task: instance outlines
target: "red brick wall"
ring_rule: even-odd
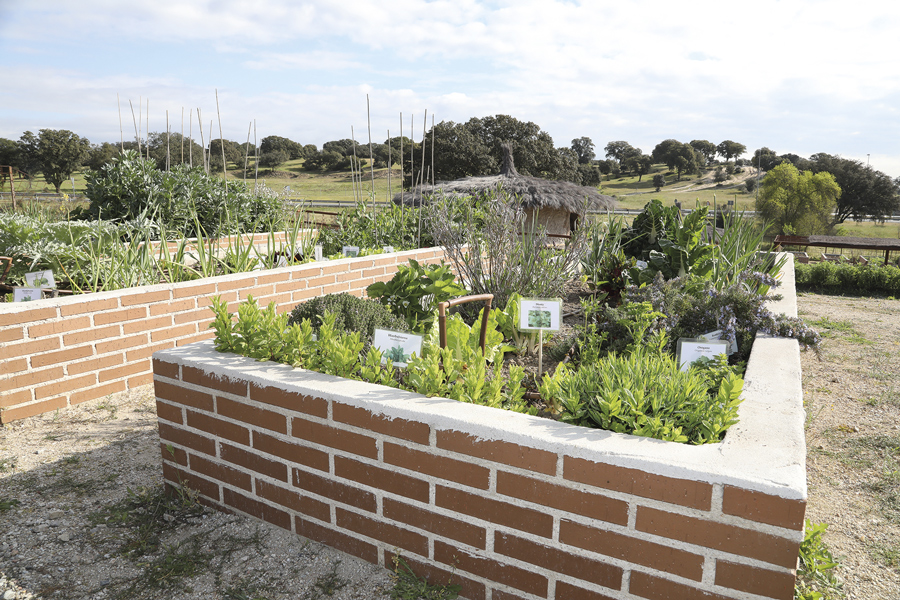
[[[392,277],[398,264],[404,264],[411,258],[427,263],[439,261],[444,256],[440,248],[308,264],[294,267],[224,276],[170,285],[160,285],[42,300],[30,303],[0,303],[0,424],[51,411],[150,383],[152,379],[150,356],[157,351],[212,337],[207,325],[211,322],[210,298],[218,294],[229,302],[230,310],[236,312],[238,303],[252,294],[264,306],[274,301],[281,312],[290,310],[299,302],[328,293],[349,292],[361,295],[369,284]]]
[[[400,408],[418,402],[432,406],[418,395],[362,384],[316,375],[319,387],[305,387],[303,371],[292,371],[289,386],[277,382],[285,370],[230,355],[216,355],[204,362],[176,351],[155,356],[154,368],[164,475],[168,484],[194,487],[209,504],[248,514],[388,568],[397,549],[417,573],[434,582],[458,582],[465,598],[483,600],[603,598],[702,599],[791,598],[805,503],[742,486],[733,472],[727,479],[712,472],[697,480],[666,475],[662,457],[657,468],[638,469],[617,465],[615,455],[566,448],[564,440],[549,448],[504,439],[504,433],[475,435],[447,426],[440,416],[412,418]],[[575,436],[594,436],[602,446],[609,434],[572,427]],[[487,412],[495,410],[456,403],[449,410]],[[360,401],[345,394],[350,385],[358,385]],[[672,450],[668,443],[658,443],[660,458]],[[503,419],[538,419],[517,414]]]

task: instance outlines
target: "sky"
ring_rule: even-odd
[[[219,138],[218,109],[225,138],[245,143],[252,121],[257,141],[274,134],[307,144],[352,137],[368,141],[367,101],[374,142],[400,134],[422,138],[423,120],[465,122],[471,118],[502,114],[538,124],[562,148],[583,135],[592,139],[599,159],[609,141],[624,140],[648,153],[663,139],[737,141],[752,151],[761,146],[806,157],[818,151],[858,159],[896,178],[900,172],[900,3],[871,0],[760,0],[750,3],[655,0],[490,0],[297,1],[293,0],[0,0],[0,137],[17,140],[25,130],[69,129],[95,143],[120,140],[120,113],[125,139],[135,139],[135,122],[145,131],[166,131],[166,110],[171,131],[198,136],[198,108],[207,135],[212,120],[214,137]]]

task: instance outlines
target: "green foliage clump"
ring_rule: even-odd
[[[718,442],[730,426],[737,422],[737,413],[743,381],[723,359],[681,371],[675,359],[663,350],[661,341],[654,346],[640,345],[627,353],[610,355],[599,361],[581,364],[576,370],[560,364],[553,375],[545,375],[540,387],[542,398],[564,422],[669,441],[701,444]]]
[[[128,220],[147,217],[162,225],[174,236],[196,237],[198,233],[215,236],[237,233],[241,229],[263,231],[281,224],[282,210],[280,199],[267,188],[256,194],[242,181],[228,181],[206,174],[203,169],[179,165],[168,171],[160,171],[153,160],[143,158],[131,150],[126,150],[123,154],[86,175],[87,184],[86,193],[91,202],[83,216],[111,220]]]
[[[650,325],[649,332],[658,331],[666,333],[667,350],[674,354],[677,339],[684,337],[691,338],[715,330],[721,330],[725,339],[737,343],[738,351],[732,358],[735,363],[747,360],[756,334],[763,333],[797,339],[803,347],[817,349],[821,339],[818,333],[798,318],[772,313],[764,304],[773,297],[760,294],[740,281],[719,291],[710,281],[692,278],[665,280],[660,276],[642,288],[631,287],[626,293],[621,307],[599,306],[590,308],[590,322],[598,332],[605,333],[606,351],[621,351],[634,342],[631,327],[636,317],[631,312],[637,304],[645,303],[661,316]]]
[[[436,240],[443,248],[459,274],[474,294],[493,294],[495,306],[505,306],[510,296],[517,292],[525,297],[557,297],[562,295],[565,285],[572,277],[587,247],[588,233],[586,226],[577,228],[562,249],[553,245],[545,229],[536,223],[538,216],[529,217],[520,199],[502,189],[486,192],[476,198],[436,198],[429,212],[429,225]]]
[[[841,584],[833,572],[839,566],[822,537],[829,526],[825,523],[814,523],[806,518],[804,538],[801,544],[799,554],[799,564],[796,577],[794,596],[794,600],[837,600],[844,597]]]
[[[806,235],[828,233],[833,225],[833,214],[842,191],[833,175],[827,172],[813,173],[809,171],[799,171],[792,163],[782,163],[770,170],[760,185],[755,211],[767,222],[771,223],[776,233],[795,235]]]
[[[318,242],[323,245],[323,254],[327,256],[340,253],[344,246],[357,246],[361,248],[381,248],[385,246],[393,246],[397,251],[434,246],[434,241],[429,231],[420,224],[420,209],[395,205],[379,206],[373,218],[371,205],[359,201],[353,210],[345,211],[338,216],[334,227],[320,229]]]
[[[289,314],[288,325],[299,324],[304,320],[309,320],[314,332],[318,332],[325,314],[331,312],[335,316],[334,329],[339,332],[360,332],[370,342],[376,328],[399,330],[405,330],[406,322],[392,313],[389,308],[376,301],[359,298],[347,293],[340,293],[321,296],[299,304]]]
[[[455,281],[455,276],[447,264],[421,266],[417,261],[410,259],[408,265],[400,265],[395,275],[390,281],[372,283],[367,289],[368,296],[379,301],[390,309],[392,313],[404,319],[410,329],[422,333],[430,330],[435,320],[435,311],[439,303],[447,301],[466,292],[465,288]]]
[[[799,289],[813,289],[823,291],[857,294],[878,293],[900,296],[900,268],[890,265],[859,265],[824,262],[795,265],[796,284]]]

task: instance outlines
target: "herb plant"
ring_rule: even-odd
[[[299,304],[290,313],[288,325],[299,324],[307,318],[310,322],[314,332],[318,332],[325,313],[332,312],[335,317],[334,329],[339,332],[360,332],[367,342],[371,341],[375,328],[398,330],[405,330],[407,325],[405,320],[393,314],[387,306],[373,300],[360,298],[348,293],[340,293],[321,296]]]

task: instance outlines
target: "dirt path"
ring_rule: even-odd
[[[900,597],[900,300],[891,300],[802,294],[798,299],[801,317],[814,324],[825,337],[820,361],[811,351],[802,354],[804,396],[807,409],[807,465],[809,496],[807,517],[815,522],[830,523],[825,539],[842,563],[839,573],[848,598],[863,600],[895,600]]]
[[[0,427],[0,597],[69,599],[162,598],[250,600],[301,599],[377,599],[392,586],[388,571],[245,517],[196,510],[189,499],[161,499],[161,471],[152,388],[140,390]],[[900,597],[900,300],[864,299],[804,294],[798,298],[802,317],[817,324],[826,337],[820,361],[811,351],[802,355],[804,390],[809,415],[807,432],[810,520],[831,523],[826,540],[843,563],[840,572],[849,599],[894,600]]]

